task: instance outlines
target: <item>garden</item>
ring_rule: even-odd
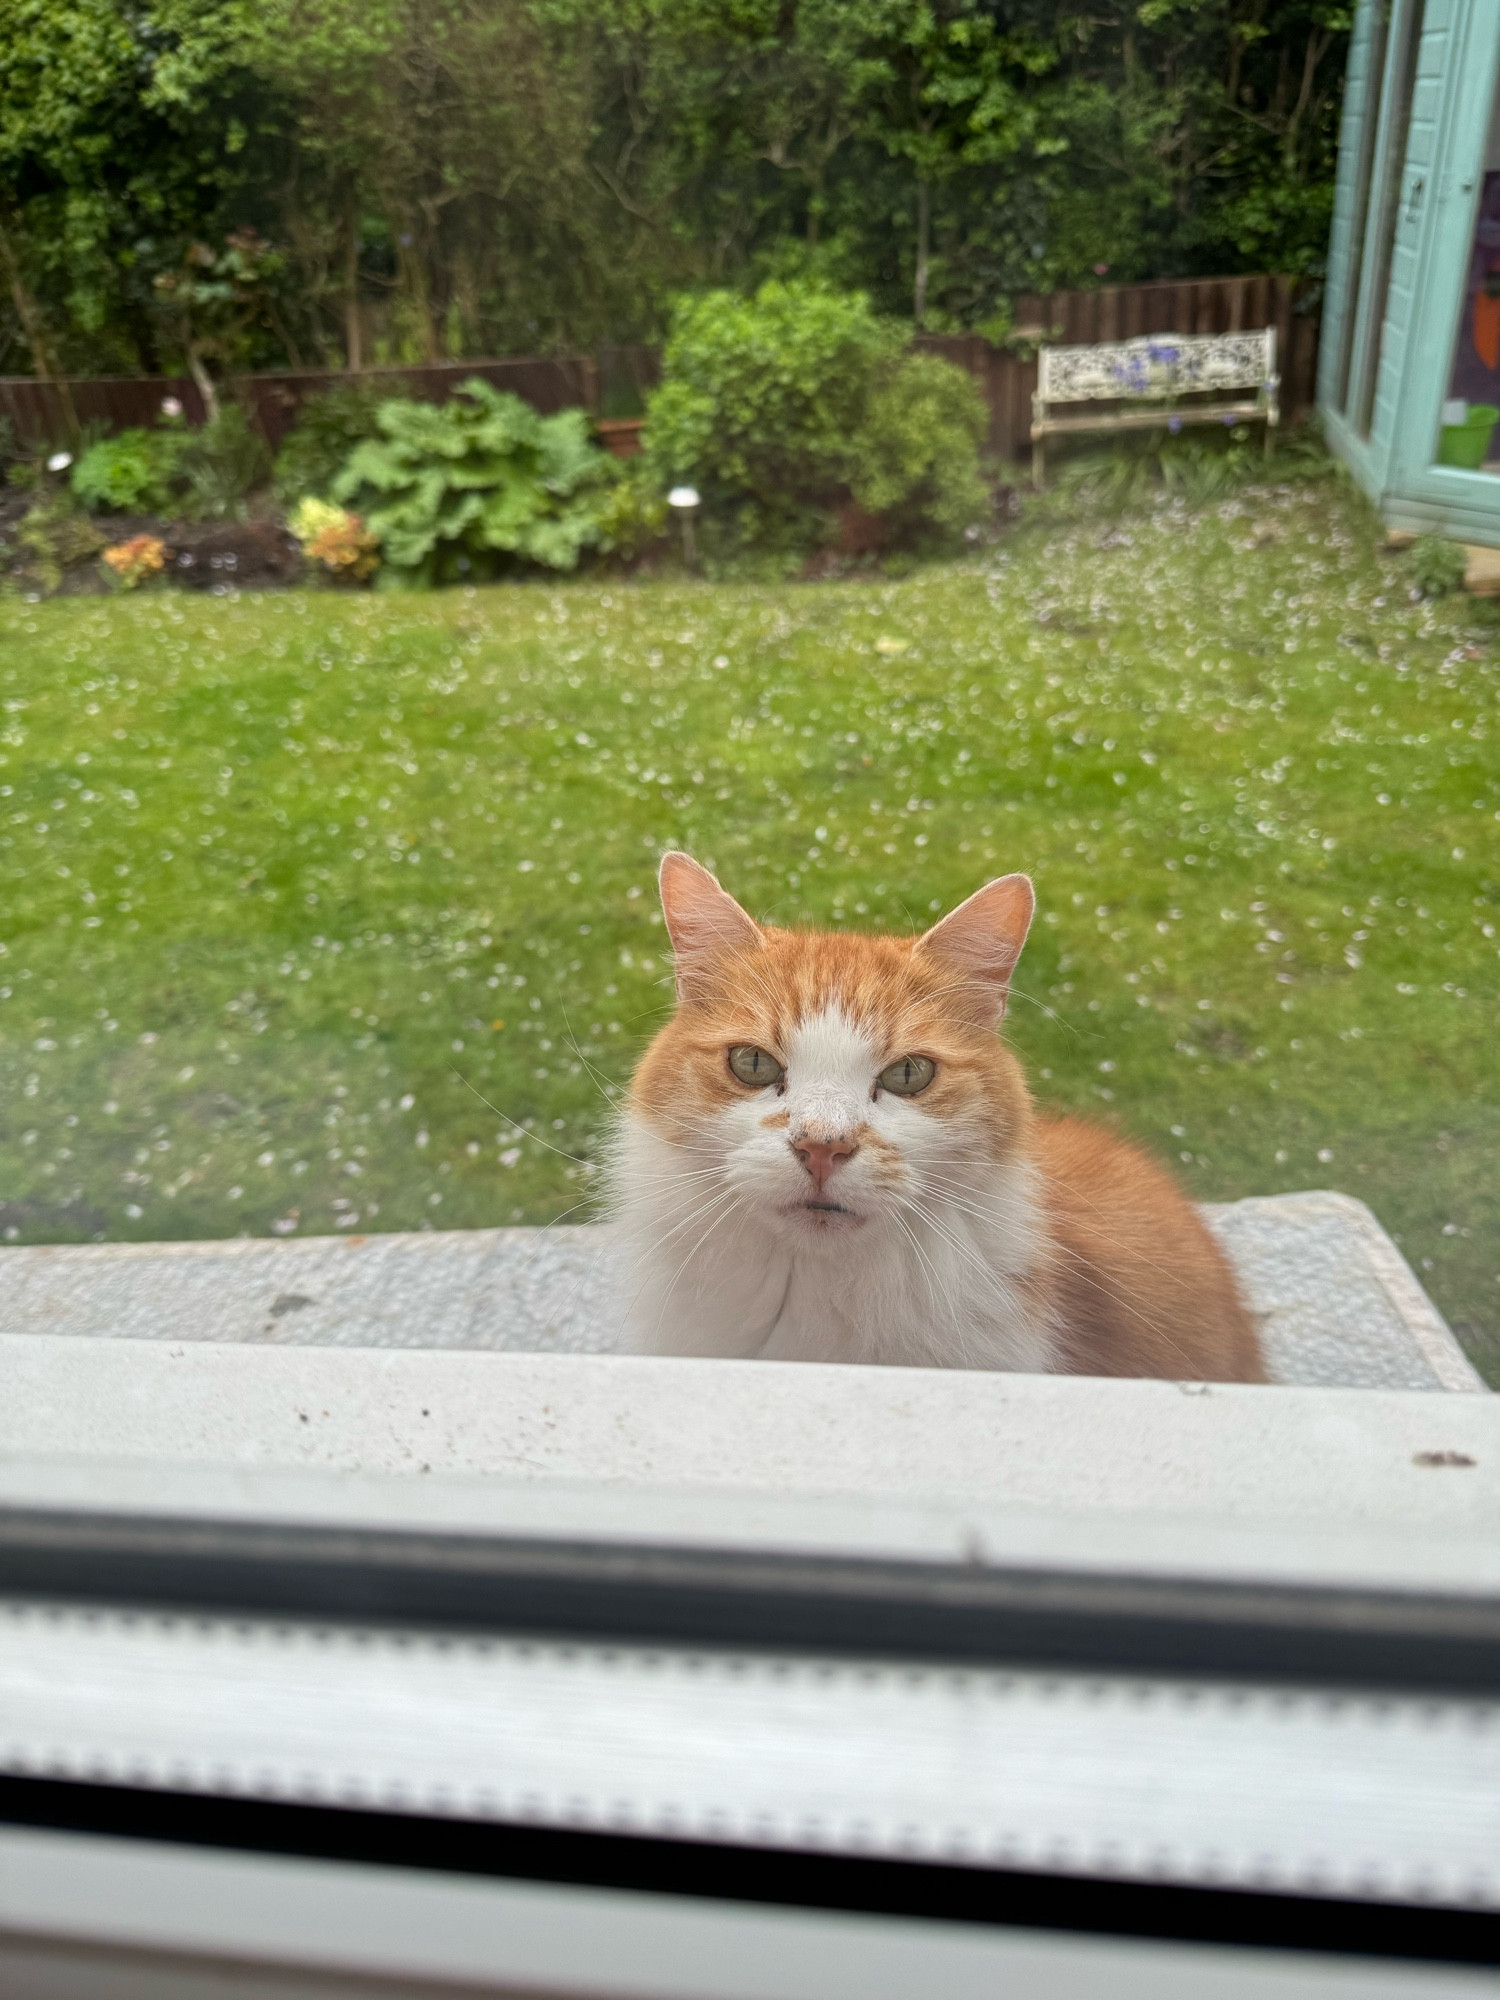
[[[594,1215],[612,1105],[671,996],[652,875],[664,845],[689,847],[769,920],[909,930],[1004,868],[1034,871],[1041,905],[1009,1027],[1044,1104],[1080,1108],[1142,1138],[1208,1199],[1324,1185],[1369,1201],[1480,1362],[1500,1380],[1496,934],[1500,924],[1500,777],[1493,750],[1497,665],[1494,615],[1384,544],[1364,505],[1311,454],[1266,481],[1196,461],[1196,487],[1110,458],[953,559],[806,582],[784,562],[802,530],[774,516],[768,565],[720,582],[605,568],[420,592],[338,587],[203,596],[151,585],[103,596],[0,601],[0,830],[8,892],[0,965],[0,1226],[8,1242],[310,1233],[547,1222]],[[727,564],[743,522],[722,525]]]
[[[911,328],[876,314],[865,296],[804,281],[768,282],[751,298],[715,291],[679,303],[635,456],[613,457],[580,407],[546,415],[476,375],[436,404],[357,375],[309,398],[273,460],[248,413],[204,377],[208,421],[190,429],[177,398],[163,397],[158,421],[10,454],[8,502],[0,504],[0,578],[25,595],[310,582],[347,588],[408,589],[604,564],[614,570],[675,559],[668,500],[689,494],[700,532],[680,549],[713,574],[794,572],[859,556],[868,562],[948,552],[988,535],[997,514],[996,474],[981,458],[988,410],[972,378],[950,362],[914,349]]]

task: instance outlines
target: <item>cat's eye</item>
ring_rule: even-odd
[[[879,1077],[879,1084],[882,1089],[899,1096],[914,1096],[926,1088],[935,1075],[935,1063],[923,1055],[910,1055],[897,1060],[886,1068]]]
[[[728,1055],[729,1069],[738,1080],[753,1088],[768,1087],[778,1082],[783,1074],[783,1065],[764,1049],[750,1045],[737,1045],[730,1048]]]

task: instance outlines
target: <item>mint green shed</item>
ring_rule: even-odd
[[[1500,546],[1500,0],[1359,0],[1349,62],[1321,347],[1318,400],[1329,441],[1391,525]]]

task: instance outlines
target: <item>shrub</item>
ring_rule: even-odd
[[[650,399],[644,442],[660,484],[688,481],[702,493],[706,539],[723,547],[800,548],[829,536],[834,510],[849,497],[884,519],[887,540],[949,540],[992,511],[979,453],[987,422],[983,400],[965,372],[936,357],[912,353],[906,332],[876,316],[863,294],[833,291],[806,281],[771,281],[750,298],[715,291],[680,306],[664,353],[663,384]]]
[[[378,435],[376,415],[383,402],[391,400],[388,391],[368,379],[356,379],[309,397],[300,408],[295,425],[283,442],[275,458],[273,489],[277,498],[286,507],[306,496],[324,497],[355,446]]]
[[[886,517],[893,541],[954,540],[993,513],[993,500],[981,470],[980,451],[988,426],[988,412],[978,388],[966,371],[936,356],[911,352],[877,372],[861,425],[853,438],[849,484],[854,499],[870,513]]]
[[[335,581],[361,582],[371,576],[380,565],[378,538],[369,530],[360,516],[338,505],[309,496],[299,503],[288,523],[291,532],[301,545],[306,561],[319,565]]]
[[[71,467],[71,491],[87,510],[100,513],[167,512],[171,508],[188,434],[179,429],[128,428],[91,444]]]
[[[196,520],[222,520],[238,518],[249,495],[264,482],[270,467],[265,443],[238,404],[226,404],[214,419],[184,437],[180,464],[185,493],[185,511]]]
[[[17,540],[27,552],[42,588],[50,593],[59,589],[65,573],[98,553],[105,540],[86,515],[78,511],[67,491],[60,491],[32,506],[23,517],[17,531]]]
[[[357,445],[333,483],[333,498],[355,505],[381,543],[383,585],[439,583],[464,575],[491,576],[516,560],[561,570],[574,568],[582,549],[599,541],[594,496],[613,475],[612,463],[590,440],[586,415],[578,409],[543,418],[518,398],[472,377],[444,406],[389,400],[377,410],[377,437]]]
[[[141,534],[103,550],[102,560],[109,569],[122,589],[130,590],[162,573],[166,563],[167,551],[161,539],[147,534]]]
[[[669,509],[659,482],[646,456],[638,455],[622,464],[616,477],[597,494],[593,508],[600,550],[630,559],[638,557],[647,546],[662,539],[667,532]]]
[[[1462,588],[1465,579],[1466,561],[1463,551],[1457,544],[1434,535],[1424,535],[1417,538],[1410,547],[1409,564],[1414,584],[1424,597],[1434,598],[1449,594]]]
[[[864,417],[873,376],[900,351],[901,335],[875,316],[864,294],[835,292],[804,281],[770,281],[749,298],[718,290],[680,304],[663,354],[663,384],[649,398],[644,442],[663,487],[685,480],[703,495],[705,525],[719,525],[735,541],[764,546],[804,544],[819,534],[848,483],[850,444]]]

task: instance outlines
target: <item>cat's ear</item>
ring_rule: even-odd
[[[1021,953],[1035,909],[1035,894],[1030,878],[1017,872],[991,881],[942,919],[918,940],[917,950],[929,959],[936,959],[955,975],[954,995],[960,1004],[987,1022],[998,1023],[1005,1009],[1012,974]]]
[[[762,941],[762,931],[708,870],[680,851],[667,851],[661,862],[659,878],[663,915],[673,949],[678,998],[690,999],[701,976],[726,952],[758,946]]]

